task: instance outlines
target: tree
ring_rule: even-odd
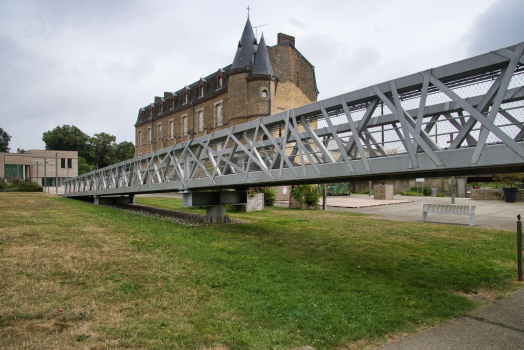
[[[116,156],[116,149],[115,145],[116,141],[116,137],[102,132],[103,133],[96,134],[89,139],[90,145],[94,148],[95,154],[95,164],[97,164],[99,169],[118,162],[118,158]]]
[[[133,158],[135,154],[135,147],[132,142],[124,141],[122,141],[122,142],[116,145],[116,156],[119,162],[120,162]]]
[[[83,157],[79,156],[78,159],[78,175],[81,175],[89,172],[93,170],[94,169],[93,166],[88,164],[86,160]]]
[[[62,127],[58,126],[52,130],[43,133],[42,141],[44,141],[46,150],[54,150],[77,151],[79,156],[85,158],[88,162],[94,158],[94,152],[91,148],[89,142],[89,136],[81,131],[77,126],[63,125]]]
[[[0,152],[9,152],[10,150],[10,148],[8,146],[11,139],[11,136],[0,127]]]

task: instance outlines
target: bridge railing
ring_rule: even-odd
[[[524,42],[520,44],[341,95],[273,115],[187,141],[89,173],[66,181],[66,196],[102,195],[166,191],[235,188],[268,185],[323,182],[350,177],[360,178],[391,174],[420,173],[436,174],[447,171],[500,167],[521,167],[524,163],[524,149],[521,143],[524,133]]]

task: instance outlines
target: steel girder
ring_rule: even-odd
[[[473,173],[479,169],[524,168],[524,148],[522,142],[524,135],[524,42],[510,47],[317,102],[200,137],[67,180],[65,196],[115,195],[156,192],[249,187],[301,183],[319,183],[328,181],[403,176]],[[450,139],[443,144],[443,137]]]

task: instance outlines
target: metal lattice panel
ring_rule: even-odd
[[[83,175],[66,181],[66,196],[107,195],[183,190],[231,188],[299,183],[317,183],[339,179],[375,177],[406,174],[437,174],[509,167],[513,169],[524,166],[524,148],[522,142],[524,135],[524,42],[514,46],[307,105],[197,138]]]

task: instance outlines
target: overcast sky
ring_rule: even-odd
[[[163,96],[163,91],[175,91],[231,63],[247,17],[246,7],[250,5],[252,26],[266,25],[258,29],[258,39],[263,31],[268,45],[275,45],[278,31],[295,36],[297,49],[315,66],[319,95],[319,100],[515,44],[524,40],[524,0],[387,0],[247,1],[73,0],[0,0],[0,126],[12,136],[10,145],[12,153],[19,147],[26,149],[43,149],[42,133],[59,125],[75,125],[89,135],[104,132],[117,136],[117,142],[134,140],[134,126],[139,108],[154,101],[154,96]]]

